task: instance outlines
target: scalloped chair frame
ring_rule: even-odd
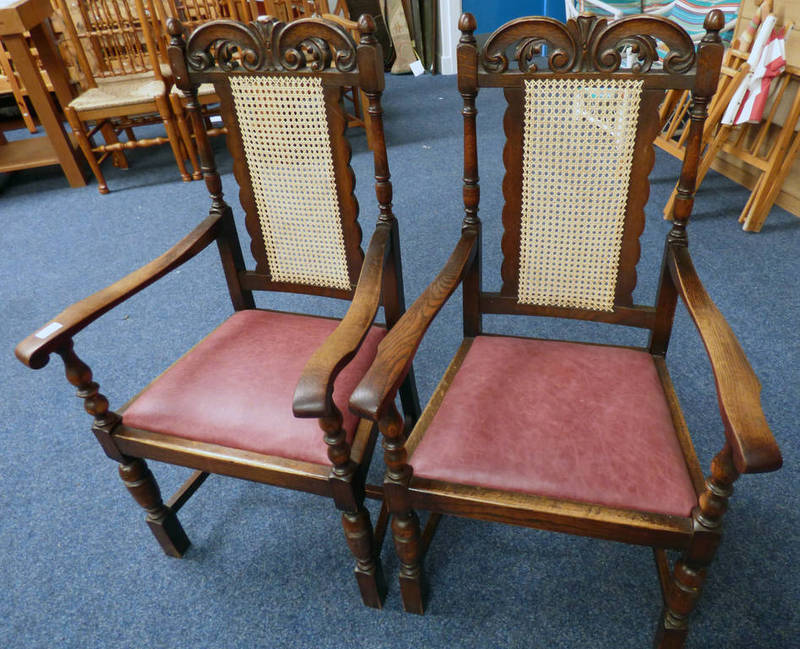
[[[345,411],[349,390],[339,394],[342,379],[354,385],[365,370],[364,357],[405,311],[397,221],[392,210],[392,192],[383,131],[381,97],[384,85],[382,62],[371,19],[362,19],[358,46],[347,31],[328,21],[312,18],[285,24],[273,19],[246,24],[228,19],[206,23],[184,41],[182,24],[171,20],[169,54],[175,81],[185,94],[211,204],[208,217],[174,247],[144,267],[69,308],[17,346],[17,357],[34,370],[46,365],[52,352],[63,358],[67,377],[93,419],[92,429],[107,456],[119,463],[119,475],[135,500],[147,511],[146,522],[167,555],[181,556],[190,544],[176,514],[211,472],[328,496],[341,513],[346,542],[356,560],[355,574],[365,605],[380,608],[385,592],[378,554],[387,520],[385,508],[374,531],[363,500],[383,497],[380,487],[365,484],[367,469],[378,433],[374,425]],[[286,194],[284,207],[268,200],[264,214],[254,189],[263,180],[253,174],[243,132],[254,124],[240,125],[231,80],[241,80],[245,86],[309,82],[323,102],[329,142],[328,177],[321,182],[316,167],[303,158],[284,152],[280,163],[309,171],[308,194],[327,187],[338,210],[338,227],[327,214],[325,228],[336,232],[332,246],[341,256],[334,283],[325,276],[288,276],[271,267],[263,223],[282,209],[297,213],[295,197]],[[74,353],[73,337],[101,315],[195,256],[213,242],[218,246],[234,314],[119,411],[111,411],[88,366]],[[361,234],[341,98],[345,87],[359,86],[369,100],[378,216],[376,228],[365,254],[361,248]],[[247,269],[230,207],[223,199],[222,186],[197,99],[198,86],[211,83],[220,99],[255,265]],[[342,321],[256,309],[253,291],[294,292],[352,301]],[[166,504],[146,460],[152,459],[192,468],[196,471]],[[400,389],[403,408],[411,427],[420,412],[412,374]],[[295,114],[275,109],[269,117],[275,130],[295,128]],[[318,267],[321,248],[303,249],[295,238],[288,249]],[[372,324],[381,304],[387,326]],[[307,341],[296,351],[285,351],[296,340]],[[208,407],[206,402],[227,391],[228,396]],[[283,224],[273,222],[270,245]],[[295,375],[286,368],[299,363]],[[288,359],[276,366],[273,357]]]
[[[384,438],[386,472],[383,485],[400,566],[399,581],[405,610],[423,613],[422,560],[439,517],[444,514],[652,546],[662,587],[663,608],[654,644],[661,649],[683,647],[689,620],[721,536],[721,523],[734,482],[741,473],[773,471],[781,465],[781,455],[760,408],[759,383],[733,333],[702,286],[691,261],[686,230],[691,211],[706,107],[716,88],[723,48],[718,35],[724,16],[714,11],[706,21],[706,34],[697,53],[688,33],[661,17],[628,17],[608,25],[605,19],[583,15],[564,24],[545,17],[519,18],[497,29],[481,51],[475,42],[475,17],[464,13],[459,22],[458,87],[464,101],[464,216],[461,237],[444,268],[379,345],[375,361],[349,400],[353,412],[378,422]],[[521,300],[521,245],[525,240],[524,178],[537,171],[526,157],[526,97],[532,81],[550,79],[560,92],[577,81],[594,101],[624,80],[641,84],[639,111],[611,304],[569,305],[550,299]],[[658,124],[658,106],[669,88],[692,90],[688,144],[654,307],[634,304],[632,298]],[[666,356],[677,299],[684,301],[710,356],[724,425],[724,442],[706,479],[703,474],[667,371]],[[505,120],[502,289],[498,292],[483,291],[475,99],[480,88],[503,88],[508,105]],[[459,284],[463,287],[463,342],[408,439],[393,400],[429,324]],[[649,345],[635,348],[528,339],[483,332],[483,314],[537,315],[619,324],[650,331]],[[558,230],[577,232],[573,247],[551,264],[568,277],[571,260],[593,250],[594,234],[579,231],[584,215],[562,207],[561,223],[547,223],[540,238]],[[601,137],[626,131],[612,128],[616,119],[594,112],[590,102],[576,101],[573,116],[558,106],[554,121],[563,118],[563,130],[581,130],[594,120]],[[560,189],[534,187],[532,192],[554,192],[527,216],[551,218]],[[563,132],[536,134],[534,147],[563,146]],[[621,52],[630,47],[638,56],[632,68],[623,68]],[[652,65],[657,58],[656,39],[670,48],[659,69]],[[417,509],[432,512],[425,530],[421,531]],[[592,274],[573,277],[579,293]],[[539,56],[541,44],[549,46],[546,67]],[[543,97],[545,115],[556,95]],[[667,550],[682,552],[672,566]],[[572,165],[558,158],[559,174]],[[513,51],[517,64],[510,65],[508,52]]]

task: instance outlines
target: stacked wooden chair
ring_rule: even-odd
[[[768,109],[763,119],[757,123],[747,123],[736,126],[722,124],[722,118],[732,98],[751,70],[748,60],[755,36],[772,10],[772,0],[756,1],[753,15],[746,20],[742,17],[736,31],[738,37],[725,53],[717,94],[711,104],[703,136],[697,183],[701,184],[722,150],[745,163],[753,172],[756,179],[750,195],[739,217],[745,231],[759,232],[800,150],[800,136],[796,129],[800,113],[800,69],[789,64],[774,83]],[[656,139],[658,146],[678,158],[684,158],[688,133],[684,128],[690,104],[688,94],[668,96],[661,109],[662,131]],[[673,191],[664,209],[665,218],[672,219],[677,195],[677,186]],[[793,28],[791,23],[782,27]]]
[[[349,400],[352,411],[378,423],[384,438],[386,472],[383,484],[400,568],[400,590],[406,611],[423,612],[423,558],[430,535],[421,531],[417,510],[452,515],[652,546],[663,593],[663,608],[655,643],[660,649],[683,647],[689,620],[721,536],[723,515],[739,474],[777,470],[782,458],[760,407],[760,384],[734,335],[704,289],[693,266],[687,235],[706,108],[716,88],[723,49],[719,36],[724,16],[716,11],[709,14],[698,51],[686,31],[661,17],[628,17],[608,25],[603,18],[581,16],[564,24],[546,17],[520,18],[497,29],[479,50],[472,14],[461,16],[457,84],[464,101],[464,215],[460,238],[442,270],[378,346],[377,357]],[[681,175],[674,222],[666,241],[655,306],[635,304],[633,298],[658,122],[658,107],[669,88],[692,91],[688,142]],[[715,379],[724,430],[708,477],[704,476],[670,379],[666,358],[677,300],[684,302],[706,347]],[[502,87],[508,104],[502,128],[506,131],[501,286],[500,292],[483,291],[482,246],[477,159],[476,94]],[[463,290],[463,341],[411,434],[407,437],[394,399],[428,326],[459,284]],[[649,344],[640,348],[524,338],[484,332],[483,314],[508,314],[567,318],[639,328],[649,332]],[[636,43],[638,56],[633,68],[622,68],[622,51]],[[669,48],[669,56],[656,68],[656,38]],[[549,48],[546,63],[536,56],[542,43]],[[672,566],[666,550],[682,552]]]
[[[243,21],[255,20],[256,15],[250,15],[256,11],[254,2],[244,1],[240,3],[226,2],[219,0],[154,0],[158,13],[155,25],[157,42],[165,44],[158,50],[165,50],[170,38],[166,28],[168,18],[175,18],[180,21],[187,37],[199,26],[210,21],[231,18]],[[186,105],[188,101],[178,86],[174,84],[169,93],[170,106],[187,155],[193,170],[191,178],[198,180],[203,178],[196,143],[196,135],[188,119]],[[202,107],[204,128],[208,136],[223,135],[227,132],[223,124],[219,123],[220,100],[212,84],[206,83],[199,87],[196,92],[198,104]]]
[[[175,514],[211,472],[323,495],[341,512],[346,541],[356,560],[356,575],[364,603],[379,608],[384,591],[370,517],[363,499],[380,495],[380,489],[368,489],[364,480],[377,435],[374,424],[347,411],[348,397],[372,359],[386,328],[372,324],[381,303],[389,328],[403,314],[404,304],[397,222],[391,208],[392,193],[381,116],[383,66],[370,19],[360,21],[361,41],[357,45],[345,29],[319,18],[284,24],[273,19],[247,24],[230,20],[206,22],[184,42],[182,25],[172,20],[169,53],[175,81],[186,94],[211,204],[208,216],[171,250],[111,286],[68,308],[18,346],[17,357],[31,368],[42,368],[54,352],[64,360],[67,376],[93,419],[92,429],[107,456],[118,463],[122,482],[147,513],[146,521],[167,555],[181,556],[190,544]],[[218,247],[234,313],[123,408],[113,412],[86,364],[76,355],[72,339],[101,315],[181,265],[213,243]],[[357,85],[367,94],[373,114],[374,170],[378,217],[375,231],[364,254],[341,100],[343,87]],[[227,137],[255,266],[246,267],[230,206],[223,200],[222,187],[195,93],[205,82],[215,85],[228,129]],[[293,292],[352,301],[343,320],[254,308],[254,291]],[[175,496],[165,504],[146,459],[190,467],[197,470]],[[400,389],[404,411],[413,425],[419,409],[411,374]],[[307,48],[315,55],[311,60],[299,53]]]
[[[128,167],[123,151],[169,143],[182,179],[188,181],[192,179],[187,171],[182,143],[170,109],[168,97],[171,81],[159,57],[158,44],[153,34],[152,20],[159,15],[154,0],[76,0],[81,18],[81,30],[77,28],[65,0],[58,0],[67,33],[72,41],[87,88],[63,109],[79,144],[97,180],[99,193],[108,193],[109,189],[100,165],[108,157],[112,155],[117,166]],[[166,135],[139,139],[134,132],[135,127],[149,124],[162,124]],[[102,134],[106,144],[94,144],[95,134]],[[119,141],[118,134],[126,132],[127,141]]]
[[[771,10],[772,0],[755,0],[761,5],[745,30],[737,29],[743,35],[725,50],[722,64],[719,85],[710,105],[703,138],[703,145],[707,144],[718,126],[725,110],[736,89],[749,71],[749,67],[746,62],[755,36],[755,32]],[[656,145],[675,156],[682,159],[688,133],[684,127],[687,121],[690,102],[690,94],[686,92],[669,91],[661,107],[659,117],[662,129],[655,141]],[[741,14],[737,14],[736,24],[743,22]],[[671,213],[671,206],[664,211]],[[700,38],[696,33],[693,40]]]

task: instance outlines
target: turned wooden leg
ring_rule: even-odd
[[[380,609],[386,594],[386,584],[381,565],[374,544],[372,527],[368,511],[362,505],[358,512],[344,512],[341,517],[347,543],[356,560],[355,576],[361,593],[363,603],[367,606]]]
[[[72,130],[76,137],[78,144],[98,182],[98,190],[101,194],[105,194],[109,193],[109,189],[91,145],[83,125],[78,116],[76,111],[68,106],[65,110],[65,114]]]
[[[192,181],[192,177],[187,171],[178,133],[172,120],[172,113],[166,96],[155,97],[155,101],[164,125],[166,133],[182,179],[186,182]]]
[[[400,514],[394,514],[392,518],[392,529],[397,556],[400,561],[400,568],[399,581],[404,610],[411,613],[422,614],[424,610],[422,598],[422,587],[420,557],[420,525],[418,516],[412,509],[407,512]]]
[[[700,595],[707,572],[705,568],[696,565],[692,566],[682,558],[676,563],[669,589],[666,605],[663,609],[654,644],[657,649],[681,649],[684,645],[688,632],[688,616],[694,608]]]
[[[111,122],[105,119],[100,126],[100,132],[103,136],[104,141],[108,145],[114,144],[119,142],[117,135]],[[123,151],[119,151],[114,151],[111,156],[113,166],[122,169],[129,169],[128,161]]]
[[[707,569],[715,554],[721,538],[722,518],[727,508],[727,502],[733,491],[733,483],[738,477],[738,472],[733,464],[731,447],[727,443],[712,462],[712,471],[705,484],[705,489],[699,500],[699,504],[692,513],[694,532],[691,545],[676,563],[666,594],[664,607],[656,634],[654,646],[658,649],[682,649],[688,632],[688,619],[698,600],[707,574]]]
[[[189,546],[190,542],[175,514],[163,503],[158,485],[144,460],[137,458],[132,458],[129,463],[119,465],[119,473],[123,482],[137,503],[147,511],[146,521],[154,535],[167,555],[180,558]]]

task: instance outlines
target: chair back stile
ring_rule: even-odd
[[[466,337],[480,334],[482,313],[529,314],[609,322],[653,330],[664,316],[656,307],[633,304],[633,296],[649,187],[648,176],[654,162],[653,142],[658,132],[658,108],[668,88],[693,90],[689,145],[681,174],[681,208],[673,238],[682,238],[691,208],[707,102],[715,90],[723,48],[712,28],[697,53],[687,34],[666,19],[655,17],[630,17],[608,24],[605,18],[582,16],[564,26],[553,19],[533,17],[510,22],[493,33],[480,51],[473,35],[475,21],[465,14],[459,26],[463,33],[458,48],[458,85],[464,100],[464,227],[478,231],[477,253],[464,277],[464,324]],[[502,286],[499,292],[483,292],[480,285],[480,233],[475,96],[481,87],[503,87],[506,100],[503,197]],[[635,44],[638,55],[631,68],[623,68],[622,47]],[[659,67],[655,40],[668,44],[670,51]],[[516,65],[510,66],[506,52],[515,47]],[[539,57],[542,44],[548,45],[548,60]]]
[[[195,131],[202,170],[212,198],[212,211],[228,211],[195,93],[200,84],[213,82],[227,130],[227,143],[234,159],[234,170],[256,267],[247,271],[240,260],[225,266],[236,308],[246,308],[251,290],[290,291],[351,299],[364,259],[354,186],[350,144],[345,136],[346,120],[342,105],[343,88],[356,85],[366,92],[373,124],[375,177],[380,221],[393,225],[392,194],[381,115],[382,74],[379,45],[375,41],[369,19],[362,21],[362,41],[357,46],[346,29],[319,18],[304,19],[287,25],[273,18],[262,18],[247,25],[231,20],[210,22],[197,29],[186,42],[180,23],[171,20],[169,53],[177,85],[188,97],[187,109]],[[386,281],[395,285],[387,296],[403,296],[393,264],[388,264]],[[292,115],[292,119],[271,119],[270,115]]]

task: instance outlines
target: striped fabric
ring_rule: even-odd
[[[670,11],[675,3],[675,0],[642,0],[643,9],[645,13],[648,13],[668,16]]]
[[[654,15],[668,15],[672,7],[675,3],[675,0],[601,0],[601,2],[618,10],[625,16],[643,13]],[[578,11],[592,13],[598,15],[609,15],[609,12],[596,5],[592,0],[578,0],[577,5]]]
[[[702,36],[704,32],[703,23],[707,14],[714,9],[720,9],[725,15],[725,24],[736,19],[739,8],[739,2],[734,0],[675,0],[675,4],[667,16],[686,30],[693,38]],[[732,37],[732,30],[721,34],[723,41],[729,41]]]
[[[745,52],[749,52],[759,28],[761,24],[767,17],[771,10],[769,2],[762,2],[749,22],[742,32],[739,39],[739,49]]]
[[[623,15],[627,15],[638,14],[642,12],[642,0],[600,0],[605,4],[621,11]],[[609,12],[601,8],[590,0],[578,0],[578,8],[581,13],[585,12],[600,16],[605,16],[610,15]]]

